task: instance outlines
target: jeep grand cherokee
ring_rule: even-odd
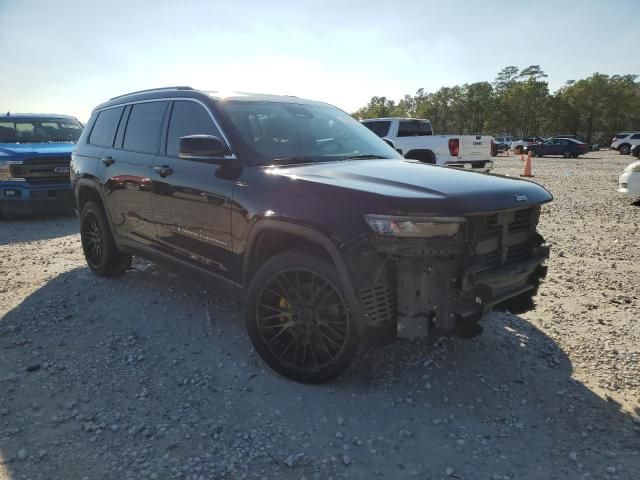
[[[72,179],[84,253],[89,267],[100,276],[123,274],[129,265],[133,254],[171,262],[204,272],[246,289],[246,325],[251,341],[264,361],[279,373],[301,382],[324,382],[341,374],[353,360],[363,342],[371,338],[419,337],[458,333],[467,336],[479,333],[478,319],[492,306],[514,299],[526,307],[544,275],[548,248],[536,230],[541,205],[553,198],[544,188],[528,181],[429,165],[405,158],[348,114],[327,104],[288,96],[237,94],[228,96],[181,87],[136,92],[111,99],[95,108],[72,157]]]

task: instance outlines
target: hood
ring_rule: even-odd
[[[73,143],[0,143],[0,158],[5,157],[21,157],[41,156],[54,155],[70,155],[72,151],[77,145]]]
[[[458,215],[517,208],[551,201],[553,197],[547,190],[535,183],[522,179],[431,165],[412,160],[363,160],[299,165],[283,168],[274,168],[269,173],[289,178],[307,184],[298,191],[306,195],[322,197],[323,193],[315,194],[316,188],[323,186],[335,187],[337,196],[339,191],[350,192],[349,199],[356,192],[368,197],[375,196],[374,206],[379,213],[420,213]],[[389,202],[390,197],[394,198],[394,202]]]

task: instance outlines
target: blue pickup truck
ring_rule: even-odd
[[[74,117],[62,115],[34,114],[18,114],[8,113],[0,116],[0,216],[16,213],[62,211],[72,211],[73,202],[69,176],[69,169],[71,154],[84,126]]]

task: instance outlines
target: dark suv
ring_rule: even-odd
[[[545,268],[548,248],[536,230],[541,205],[553,198],[545,189],[532,182],[429,165],[405,158],[348,114],[327,104],[285,96],[239,94],[227,97],[183,86],[132,93],[111,100],[95,108],[73,155],[71,176],[80,223],[82,244],[89,267],[100,276],[124,273],[134,254],[187,266],[246,288],[246,325],[252,342],[264,361],[281,374],[299,381],[320,382],[334,378],[346,369],[365,340],[457,333],[467,337],[479,333],[478,320],[489,307],[511,300],[529,308]]]

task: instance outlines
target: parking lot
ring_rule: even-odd
[[[0,229],[0,479],[113,479],[168,478],[201,479],[278,478],[290,479],[449,478],[476,479],[636,479],[640,477],[640,208],[616,197],[617,177],[631,158],[605,151],[590,153],[579,159],[535,158],[533,179],[552,191],[556,201],[543,207],[540,230],[552,248],[548,277],[541,288],[536,309],[521,316],[494,312],[484,319],[485,334],[472,340],[443,339],[436,342],[399,342],[366,352],[340,381],[320,386],[299,385],[276,376],[257,359],[244,332],[241,294],[221,284],[179,275],[137,258],[125,276],[108,280],[91,275],[82,255],[76,219],[67,217],[3,221]],[[523,170],[519,157],[496,156],[494,172],[516,176]]]

